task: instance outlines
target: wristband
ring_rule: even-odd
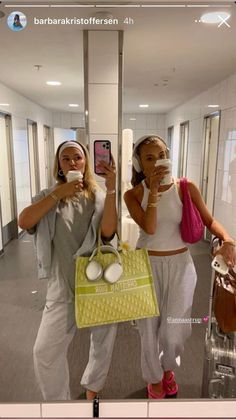
[[[59,199],[56,194],[54,194],[53,192],[48,195],[52,198],[53,198],[54,201],[58,202],[59,200]]]
[[[116,193],[116,192],[115,188],[114,190],[113,190],[108,191],[107,189],[106,193],[107,195],[111,195]]]
[[[149,194],[155,197],[159,196],[159,193],[152,193],[151,190]]]
[[[156,208],[157,206],[157,202],[155,203],[148,203],[147,207],[150,208]]]

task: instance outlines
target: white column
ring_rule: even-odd
[[[94,156],[93,145],[95,140],[110,140],[112,154],[115,160],[118,174],[117,196],[118,204],[119,222],[121,218],[121,182],[120,178],[121,168],[122,128],[122,73],[123,69],[122,65],[123,55],[123,31],[108,31],[99,30],[97,31],[84,31],[84,73],[85,95],[85,123],[87,142],[90,153],[92,165],[94,166]],[[95,175],[95,179],[102,188],[104,188],[104,182],[99,176]]]

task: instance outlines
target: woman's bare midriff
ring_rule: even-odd
[[[182,248],[173,250],[161,251],[152,250],[148,250],[148,254],[152,256],[166,256],[175,255],[177,254],[186,252],[189,249],[186,247]]]

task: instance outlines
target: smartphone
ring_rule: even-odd
[[[108,140],[95,140],[94,143],[94,170],[96,174],[105,174],[96,166],[100,163],[99,162],[103,160],[104,161],[108,164],[112,163],[111,162],[111,142]]]

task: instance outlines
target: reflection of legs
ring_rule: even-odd
[[[143,379],[148,383],[158,383],[162,381],[163,370],[160,362],[159,355],[159,330],[162,319],[162,315],[159,317],[149,318],[147,319],[137,320],[137,324],[138,326],[141,339],[141,366]],[[161,258],[157,257],[150,256],[150,260],[151,264],[154,281],[155,289],[160,313],[162,313],[162,278],[160,274],[161,270],[161,266],[160,262]]]
[[[178,319],[189,318],[191,314],[192,302],[196,281],[196,272],[189,252],[168,257],[150,257],[158,303],[161,316],[156,318],[137,321],[141,337],[141,346],[142,350],[141,359],[143,378],[148,382],[153,384],[150,390],[162,395],[162,382],[161,384],[164,369],[164,379],[169,380],[173,375],[171,371],[176,368],[176,357],[182,352],[184,343],[191,332],[191,324],[173,323],[170,322]],[[161,350],[163,352],[161,362],[159,358]],[[175,382],[173,381],[171,386],[175,387]]]
[[[35,373],[42,393],[45,400],[70,400],[69,377],[69,373],[67,359],[67,349],[74,335],[76,328],[74,318],[74,303],[58,303],[48,302],[45,307],[43,314],[41,323],[34,347],[34,361]]]
[[[158,330],[159,322],[160,322],[158,318],[149,318],[147,319],[137,320],[137,324],[138,326],[141,339],[141,366],[143,379],[148,383],[156,383],[161,382],[163,373],[162,367],[159,358]]]
[[[190,254],[187,252],[179,255],[172,256],[169,262],[168,274],[166,271],[166,286],[164,302],[162,309],[162,321],[160,329],[160,342],[163,353],[162,360],[163,369],[167,372],[176,368],[176,358],[183,352],[185,340],[191,335],[191,325],[189,321],[191,315],[193,295],[196,283],[196,272]]]
[[[113,348],[117,332],[117,324],[110,324],[112,325],[107,325],[95,327],[91,329],[90,342],[89,360],[81,380],[81,385],[87,389],[97,392],[101,390],[104,386],[105,382],[109,369],[112,357]]]

